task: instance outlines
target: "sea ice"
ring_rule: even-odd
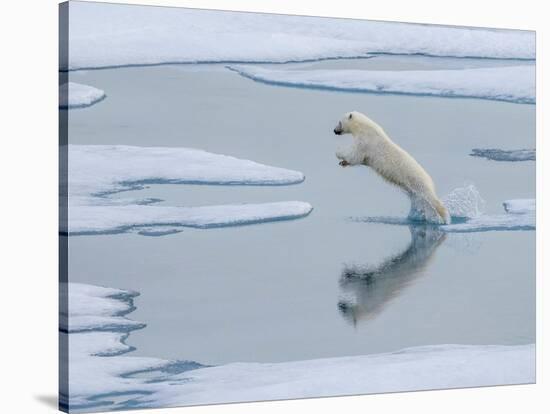
[[[371,53],[414,54],[441,56],[525,59],[535,59],[535,33],[530,31],[490,29],[312,17],[200,10],[192,9],[81,2],[70,2],[69,38],[68,56],[61,58],[68,66],[60,69],[75,69],[174,63],[219,62],[284,62],[346,57],[364,57]]]
[[[522,103],[535,103],[535,66],[531,65],[485,68],[442,70],[385,71],[377,70],[304,70],[268,69],[254,65],[233,65],[228,68],[250,79],[269,84],[342,91],[401,94],[477,98]]]
[[[112,410],[145,407],[164,407],[182,405],[327,396],[510,384],[531,383],[535,381],[535,344],[509,346],[491,345],[444,345],[416,347],[389,353],[274,363],[234,363],[213,367],[208,367],[192,361],[170,361],[154,358],[123,355],[133,349],[124,343],[128,333],[119,327],[99,324],[103,317],[116,317],[121,309],[125,309],[136,293],[84,285],[75,285],[68,283],[69,318],[80,315],[83,310],[78,303],[83,302],[86,314],[91,318],[96,317],[98,322],[91,330],[66,333],[62,326],[61,341],[68,344],[68,361],[71,370],[67,389],[63,384],[60,390],[60,403],[74,411],[84,411],[97,408]],[[115,305],[103,299],[122,302]]]
[[[235,185],[286,185],[299,183],[304,180],[304,175],[297,171],[263,165],[255,162],[189,148],[139,147],[116,145],[70,145],[60,152],[64,156],[64,150],[68,151],[69,202],[68,229],[61,228],[61,232],[72,234],[115,233],[133,231],[156,235],[173,233],[177,227],[188,227],[203,228],[238,225],[297,218],[307,215],[313,208],[306,202],[293,201],[257,204],[239,204],[195,207],[183,207],[154,205],[157,200],[111,199],[110,194],[127,190],[140,189],[148,184],[159,183]],[[61,177],[63,183],[67,181],[67,177]]]
[[[500,161],[535,161],[536,157],[536,153],[535,149],[504,150],[500,149],[472,149],[471,156],[483,157],[491,160]]]
[[[249,185],[284,185],[300,183],[304,180],[304,175],[297,171],[268,166],[251,161],[190,148],[174,147],[143,147],[119,145],[69,145],[69,162],[70,192],[72,196],[104,195],[125,190],[142,188],[146,184],[159,183],[188,184]]]
[[[313,210],[309,203],[297,201],[280,202],[253,204],[239,204],[193,207],[153,206],[144,205],[108,206],[90,206],[70,205],[69,213],[70,235],[85,234],[116,233],[134,230],[143,232],[141,228],[146,226],[145,235],[150,235],[152,225],[163,235],[163,228],[168,227],[168,234],[173,233],[176,226],[198,228],[225,227],[299,218],[307,215]]]
[[[510,200],[503,203],[506,213],[490,215],[488,214],[478,214],[468,217],[462,215],[456,216],[451,213],[451,224],[438,226],[443,231],[449,233],[469,233],[474,232],[497,231],[536,230],[536,221],[535,200]],[[357,217],[352,219],[357,222],[380,223],[394,225],[424,225],[426,223],[416,222],[404,217],[374,216],[376,217]]]
[[[104,99],[106,95],[104,91],[91,86],[72,82],[62,84],[59,88],[59,109],[71,109],[88,107]]]
[[[142,328],[144,325],[124,317],[124,315],[134,310],[133,299],[139,293],[77,283],[72,283],[68,285],[62,285],[60,290],[61,302],[68,304],[68,314],[62,309],[60,313],[60,330],[67,332],[78,332],[98,330],[103,330],[107,327],[122,331]]]
[[[535,382],[535,346],[531,344],[515,346],[477,345],[447,345],[416,347],[390,353],[275,363],[234,363],[216,367],[203,368],[183,373],[176,377],[189,380],[178,387],[166,387],[156,392],[152,399],[159,405],[167,406],[263,400],[268,400],[409,391],[511,384],[530,383]]]
[[[508,213],[514,214],[518,214],[535,213],[536,209],[536,199],[514,199],[512,200],[508,200],[503,202],[504,209]]]

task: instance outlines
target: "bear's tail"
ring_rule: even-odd
[[[434,197],[433,201],[433,205],[435,209],[440,217],[442,221],[442,224],[450,224],[451,220],[450,215],[447,209],[443,203],[436,197]]]

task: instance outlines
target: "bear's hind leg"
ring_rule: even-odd
[[[445,207],[437,197],[427,197],[423,194],[409,193],[411,204],[411,208],[408,217],[410,220],[417,221],[423,221],[438,224],[449,224],[450,220],[449,213]]]

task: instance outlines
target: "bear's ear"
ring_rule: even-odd
[[[350,119],[352,119],[352,115],[350,112],[348,119],[352,120]]]

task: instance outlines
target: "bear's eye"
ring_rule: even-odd
[[[348,118],[348,119],[352,119],[352,114],[350,114]]]

